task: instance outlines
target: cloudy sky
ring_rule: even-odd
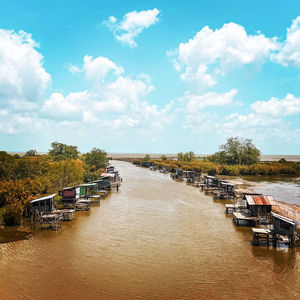
[[[191,150],[197,153],[212,153],[231,136],[249,137],[264,154],[300,154],[300,1],[235,0],[219,1],[137,1],[82,1],[0,0],[0,150],[21,151],[32,149],[47,151],[53,141],[76,145],[83,153],[97,147],[112,152],[174,153]]]

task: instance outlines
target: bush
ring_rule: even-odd
[[[3,215],[4,224],[8,226],[20,225],[21,223],[21,219],[23,212],[23,207],[21,203],[19,202],[15,202],[10,204],[5,207],[5,211]]]

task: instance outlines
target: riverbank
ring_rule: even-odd
[[[276,213],[291,219],[295,221],[300,222],[300,205],[298,204],[292,203],[288,203],[288,202],[276,199],[276,192],[266,194],[269,196],[272,196],[274,200],[275,201],[273,201],[275,205],[272,206],[272,211]],[[260,182],[258,181],[255,182],[247,180],[241,177],[239,177],[220,176],[220,179],[221,178],[230,182],[236,185],[236,189],[246,189],[253,193],[257,192],[260,193],[263,189],[260,188]],[[260,181],[262,181],[261,179],[260,177]]]
[[[32,233],[28,231],[22,231],[18,229],[19,227],[20,226],[15,226],[12,228],[6,227],[0,228],[0,244],[13,242],[30,238],[30,237]]]
[[[283,155],[279,154],[273,155],[262,154],[260,158],[261,163],[262,162],[274,162],[278,161],[283,158],[287,161],[294,162],[300,162],[300,155]],[[108,153],[108,156],[113,158],[115,160],[127,161],[138,160],[144,157],[148,154],[146,153]],[[177,157],[177,153],[147,153],[150,155],[151,159],[159,159],[163,156],[165,156],[169,158],[170,159],[176,159]],[[203,159],[210,155],[211,154],[195,154],[196,158],[199,159]]]

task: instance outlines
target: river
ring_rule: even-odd
[[[102,201],[100,206],[93,207],[90,212],[77,212],[74,222],[65,222],[59,231],[43,230],[36,230],[30,239],[0,245],[0,299],[233,299],[257,299],[261,298],[284,299],[300,299],[300,260],[299,249],[276,249],[264,247],[252,247],[251,242],[252,237],[251,228],[235,227],[231,218],[224,215],[224,204],[206,196],[194,187],[170,180],[169,175],[136,167],[131,164],[119,161],[114,163],[123,178],[123,182],[119,192],[112,192],[108,199]]]

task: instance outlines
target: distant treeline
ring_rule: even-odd
[[[92,181],[99,178],[106,167],[108,163],[107,153],[105,151],[95,148],[86,154],[80,156],[76,146],[70,146],[60,143],[54,142],[47,155],[37,155],[36,150],[28,150],[25,156],[11,155],[4,151],[0,151],[0,208],[4,207],[3,213],[4,223],[6,219],[11,223],[19,224],[24,209],[31,200],[44,195],[55,192],[67,186],[73,186],[85,182]]]
[[[161,160],[152,160],[159,166],[168,165],[170,169],[181,168],[185,170],[193,170],[207,173],[210,175],[227,175],[231,176],[248,175],[300,175],[300,163],[294,162],[288,162],[284,159],[281,159],[277,162],[270,162],[260,163],[260,152],[249,138],[232,137],[227,139],[226,143],[219,146],[219,151],[211,155],[206,157],[203,161],[197,160],[193,152],[181,153],[177,153],[177,160],[171,160],[166,157],[161,157]]]
[[[257,163],[249,165],[233,165],[221,164],[209,161],[205,161],[195,160],[188,162],[166,159],[168,160],[150,160],[160,167],[165,165],[169,166],[170,170],[177,168],[181,168],[185,170],[192,170],[210,174],[211,175],[227,175],[231,176],[250,175],[300,175],[300,163],[294,162],[287,162],[283,160],[281,162],[277,162]]]

